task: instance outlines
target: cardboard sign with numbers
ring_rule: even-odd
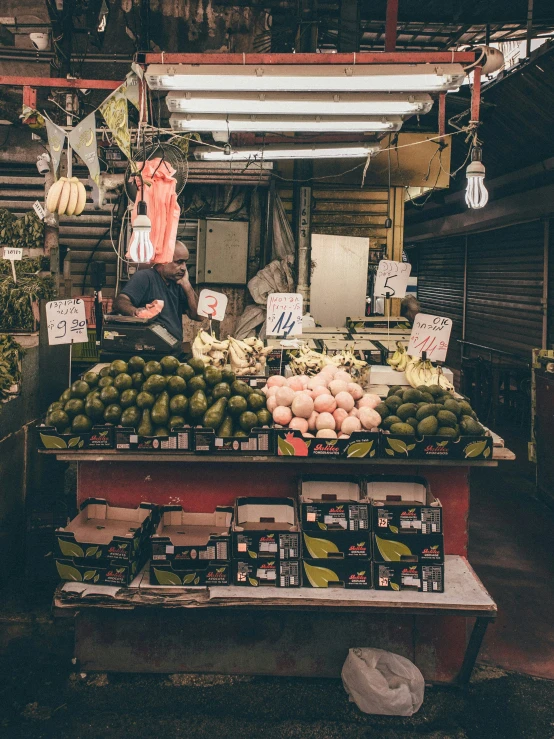
[[[445,362],[452,327],[452,323],[451,319],[443,317],[420,313],[416,315],[413,326],[407,353],[414,357],[421,357],[422,353],[426,352],[427,358],[435,362]]]
[[[48,302],[46,305],[46,313],[48,336],[48,344],[53,345],[88,342],[86,314],[84,302],[79,299],[68,299]]]
[[[374,297],[401,298],[405,298],[409,278],[411,271],[411,265],[405,262],[399,262],[387,260],[380,260],[375,280],[374,293]]]
[[[222,321],[224,318],[228,299],[226,295],[218,292],[204,289],[200,292],[197,313],[213,320]]]
[[[21,248],[8,247],[4,247],[3,252],[3,257],[4,259],[17,261],[22,260],[23,249]]]
[[[302,335],[302,329],[303,301],[302,295],[290,293],[273,293],[268,296],[267,301],[267,324],[266,334],[269,336],[282,336],[287,337],[291,335]]]

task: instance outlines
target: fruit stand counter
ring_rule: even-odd
[[[311,457],[300,458],[199,455],[172,453],[125,453],[114,451],[43,452],[57,455],[58,460],[78,462],[78,504],[91,497],[106,499],[110,504],[134,508],[141,502],[165,505],[181,505],[188,511],[212,511],[216,506],[231,505],[238,496],[296,497],[300,474],[369,476],[379,474],[423,476],[443,506],[444,550],[448,560],[445,594],[358,592],[331,589],[325,597],[315,590],[272,591],[269,599],[254,594],[253,589],[227,588],[226,606],[233,592],[243,590],[229,608],[204,608],[211,589],[161,588],[155,595],[155,608],[104,595],[131,590],[87,585],[94,608],[59,588],[56,598],[57,614],[76,614],[76,655],[83,670],[162,672],[186,671],[289,675],[338,676],[349,646],[375,646],[403,654],[416,662],[429,682],[454,683],[468,679],[488,622],[496,615],[496,607],[467,563],[470,467],[495,466],[501,461],[515,458],[509,449],[494,447],[492,459],[475,461],[372,459],[345,459],[326,461]],[[173,604],[183,591],[195,593],[174,609],[162,607]],[[374,605],[386,595],[386,608]],[[301,643],[303,657],[295,657]],[[470,589],[460,590],[461,581]],[[283,599],[291,605],[283,609]]]

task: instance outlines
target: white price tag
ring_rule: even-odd
[[[421,357],[422,353],[426,352],[427,358],[437,362],[441,362],[445,361],[452,327],[452,321],[448,318],[426,314],[417,314],[415,318],[407,351],[408,355],[415,357]]]
[[[206,289],[204,289],[200,292],[198,306],[198,314],[209,318],[213,320],[222,321],[224,318],[228,300],[228,297],[224,294]]]
[[[374,297],[399,298],[405,298],[409,277],[411,273],[411,264],[404,262],[399,262],[387,260],[381,260],[379,263],[374,286]]]
[[[33,209],[40,220],[43,220],[46,214],[46,212],[43,207],[41,203],[38,200],[33,203]]]
[[[267,301],[267,323],[266,334],[269,336],[277,336],[302,335],[302,330],[303,299],[301,294],[287,293],[273,293],[268,296]]]
[[[22,260],[23,250],[22,248],[4,247],[3,252],[3,258],[8,260],[17,261]]]
[[[86,314],[84,302],[79,299],[68,299],[48,302],[46,305],[46,312],[48,336],[48,344],[53,345],[88,342]]]

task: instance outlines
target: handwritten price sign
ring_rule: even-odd
[[[269,336],[277,336],[302,335],[302,330],[303,299],[300,294],[284,293],[273,293],[268,296],[267,303],[267,325],[266,334]]]
[[[375,281],[374,292],[374,297],[399,298],[405,298],[409,277],[411,273],[411,265],[407,263],[387,260],[381,260],[379,263]]]
[[[428,358],[437,362],[445,362],[452,326],[452,321],[448,318],[426,314],[417,314],[415,318],[407,351],[408,354],[415,357],[421,357],[422,353],[426,352]]]
[[[198,306],[198,314],[209,318],[213,320],[221,321],[224,319],[228,300],[227,296],[224,294],[206,289],[204,289],[200,292]]]
[[[4,247],[3,252],[3,257],[4,259],[17,261],[22,260],[23,249],[21,248],[8,247]]]
[[[48,344],[53,345],[88,342],[86,315],[84,302],[79,299],[69,299],[48,302],[46,305],[46,312],[48,336]]]

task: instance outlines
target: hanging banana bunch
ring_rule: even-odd
[[[77,177],[62,177],[54,183],[49,190],[46,202],[46,207],[49,212],[69,216],[78,216],[83,212],[86,202],[86,190],[82,182],[79,181]]]
[[[397,348],[392,357],[387,359],[387,363],[395,370],[401,372],[405,372],[408,364],[412,358],[407,354],[405,346],[401,341],[396,343]]]
[[[415,359],[410,357],[405,370],[406,378],[411,386],[415,388],[422,386],[428,387],[436,384],[444,390],[453,391],[454,387],[450,381],[446,378],[439,367],[433,366],[431,360]]]

